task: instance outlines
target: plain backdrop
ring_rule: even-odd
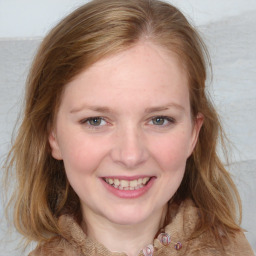
[[[256,185],[256,74],[255,70],[256,64],[256,53],[255,49],[256,33],[256,0],[174,0],[169,1],[181,9],[192,23],[199,29],[209,49],[212,58],[213,72],[213,81],[207,85],[217,108],[233,148],[231,159],[231,164],[228,168],[232,174],[240,192],[243,203],[243,220],[242,225],[247,231],[246,236],[256,252],[256,222],[254,221],[256,212]],[[0,139],[0,158],[1,164],[10,146],[12,130],[21,110],[25,81],[30,64],[42,37],[64,16],[87,1],[77,0],[0,0]],[[0,201],[0,256],[8,255],[12,256],[25,255],[27,253],[16,250],[18,237],[16,233],[9,234],[3,215],[3,206]]]

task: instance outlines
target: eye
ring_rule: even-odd
[[[173,118],[164,116],[159,116],[152,118],[150,122],[150,124],[156,125],[159,126],[168,126],[170,124],[175,122],[175,120]]]
[[[101,126],[106,125],[106,120],[105,122],[104,118],[100,117],[91,117],[86,119],[81,121],[81,123],[84,123],[88,125],[89,126]]]

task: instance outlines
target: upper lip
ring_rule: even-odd
[[[107,179],[114,179],[125,180],[129,181],[136,180],[142,178],[142,179],[145,178],[151,178],[155,176],[147,175],[138,175],[134,176],[105,176],[100,178]]]

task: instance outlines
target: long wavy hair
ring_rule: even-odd
[[[13,171],[18,182],[13,196],[14,210],[14,222],[17,230],[25,236],[28,241],[34,240],[40,242],[46,241],[51,237],[62,232],[58,226],[57,220],[61,214],[66,213],[74,215],[78,222],[81,217],[79,199],[71,187],[66,177],[63,162],[55,160],[51,155],[51,151],[48,140],[49,132],[53,126],[58,108],[65,85],[73,79],[81,72],[99,60],[130,48],[140,40],[147,40],[176,54],[184,66],[189,80],[189,89],[192,114],[194,118],[201,112],[204,117],[204,122],[200,132],[198,142],[192,154],[187,161],[184,178],[173,200],[180,201],[190,197],[199,209],[201,218],[201,224],[194,235],[210,230],[220,242],[222,237],[240,230],[239,224],[241,212],[241,204],[237,190],[229,174],[224,167],[217,154],[217,144],[223,141],[223,134],[218,116],[206,92],[205,85],[207,74],[206,70],[209,63],[207,51],[205,46],[197,32],[178,9],[169,4],[156,0],[94,0],[82,6],[61,21],[44,39],[35,57],[27,80],[24,112],[20,126],[5,166],[7,177],[11,177]]]

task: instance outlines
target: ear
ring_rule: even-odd
[[[194,125],[192,133],[191,147],[190,148],[189,156],[191,155],[194,149],[198,139],[200,130],[203,124],[204,118],[203,114],[202,113],[198,113],[194,121],[194,122],[193,126]]]
[[[51,131],[48,138],[51,149],[51,151],[52,157],[56,159],[57,160],[61,160],[63,159],[62,156],[58,143],[55,132],[53,131]]]

